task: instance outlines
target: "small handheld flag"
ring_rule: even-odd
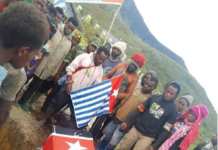
[[[82,89],[75,91],[71,91],[71,96],[74,108],[74,112],[76,120],[77,126],[79,128],[84,126],[87,125],[90,120],[94,117],[99,116],[103,114],[107,114],[111,112],[112,112],[116,99],[121,82],[122,82],[123,74],[116,77],[102,82]]]

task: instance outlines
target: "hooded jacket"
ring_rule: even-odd
[[[156,140],[152,145],[155,149],[159,147],[164,141],[166,139],[171,127],[176,120],[178,113],[178,111],[174,101],[177,97],[179,94],[181,89],[179,84],[175,82],[170,82],[172,83],[167,84],[165,88],[165,91],[170,85],[174,84],[173,83],[178,85],[179,87],[177,94],[173,99],[169,101],[165,101],[164,99],[164,95],[162,94],[156,94],[152,96],[146,101],[142,104],[138,106],[138,107],[124,122],[128,123],[135,119],[133,118],[138,118],[135,124],[134,125],[137,131],[143,135],[147,137],[156,139]]]

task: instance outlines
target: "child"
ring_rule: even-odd
[[[201,104],[195,105],[197,106],[192,107],[180,117],[177,120],[174,124],[171,130],[171,135],[162,145],[159,149],[160,150],[187,150],[189,147],[197,138],[199,134],[199,126],[203,119],[207,117],[209,114],[208,108],[205,106]]]
[[[47,43],[49,32],[49,26],[44,15],[31,5],[23,2],[16,2],[7,7],[1,15],[0,24],[0,67],[0,80],[6,76],[6,72],[2,66],[8,62],[14,69],[20,69],[26,65],[40,50],[46,41]],[[11,105],[12,105],[12,101],[10,101],[1,97],[0,100],[0,129],[6,120],[9,114]]]

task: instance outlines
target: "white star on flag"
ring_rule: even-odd
[[[73,144],[74,143],[66,142],[70,147],[71,148],[67,150],[85,150],[88,148],[82,147],[81,148],[79,141],[77,141],[77,142]]]
[[[113,97],[114,95],[116,100],[118,93],[119,89],[115,90],[114,88],[114,91],[112,95]]]

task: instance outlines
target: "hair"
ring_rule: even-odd
[[[78,22],[76,18],[72,17],[70,17],[70,19],[69,17],[67,21],[72,23],[74,26],[78,27]]]
[[[50,4],[46,3],[47,8],[50,14],[54,14],[56,17],[57,11],[53,5],[48,5]]]
[[[31,52],[31,50],[33,50],[41,48],[47,41],[49,37],[49,25],[46,19],[45,15],[36,9],[33,5],[23,2],[18,2],[10,4],[1,15],[0,22],[0,40],[1,46],[2,46],[7,49],[8,48],[21,47],[29,47]]]
[[[109,58],[110,52],[107,47],[103,46],[102,46],[98,48],[97,53],[97,54],[101,54],[99,53],[104,52]]]
[[[155,82],[155,88],[158,86],[159,82],[158,78],[156,77],[151,77],[150,80],[151,82]]]
[[[64,15],[63,9],[59,7],[55,7],[56,11],[62,15],[63,17]]]
[[[181,88],[179,84],[174,82],[173,83],[169,83],[169,87],[170,85],[177,89],[177,94],[180,92]]]
[[[98,34],[96,34],[96,37],[99,38],[101,36]]]

